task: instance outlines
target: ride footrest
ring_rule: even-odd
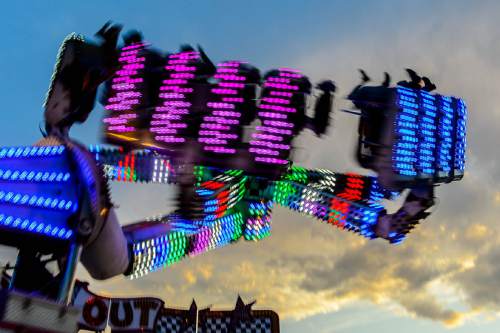
[[[77,324],[81,314],[78,308],[69,307],[43,299],[13,291],[0,290],[0,332],[33,332],[56,333],[72,333],[77,332]]]

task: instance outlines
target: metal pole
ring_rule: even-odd
[[[16,280],[18,275],[23,276],[23,274],[24,266],[29,265],[32,261],[35,256],[35,252],[29,249],[24,248],[20,248],[17,257],[16,262],[11,278],[9,286],[9,289],[12,290],[16,288]]]
[[[16,263],[10,280],[9,286],[9,290],[13,290],[14,288],[14,282],[16,278],[17,272],[21,265],[22,257],[21,248],[18,253],[18,255],[16,259]]]
[[[77,266],[79,262],[82,250],[82,246],[74,242],[70,247],[67,259],[63,276],[60,285],[57,301],[65,305],[69,305],[73,291],[75,275]]]
[[[196,314],[195,329],[195,333],[198,333],[198,322],[199,318],[198,316],[199,312],[197,308]]]

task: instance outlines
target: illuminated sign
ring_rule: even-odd
[[[113,332],[154,332],[155,327],[158,314],[163,307],[163,301],[155,298],[136,298],[132,299],[110,298],[99,296],[89,291],[85,284],[78,283],[75,290],[75,296],[73,305],[81,310],[81,315],[79,321],[80,328],[95,331],[104,331],[105,327],[110,327]]]
[[[255,302],[246,305],[239,296],[234,310],[222,311],[214,311],[209,308],[199,310],[195,302],[192,303],[189,309],[182,309],[166,308],[162,300],[155,298],[110,298],[97,295],[87,290],[87,284],[78,282],[76,286],[73,306],[81,310],[81,315],[79,321],[79,328],[94,331],[104,331],[108,326],[113,333],[130,333],[134,332],[151,333],[178,333],[190,331],[195,332],[198,325],[198,332],[213,333],[231,332],[252,333],[279,333],[279,319],[277,314],[270,310],[252,310],[252,306]]]

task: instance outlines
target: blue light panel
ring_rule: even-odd
[[[456,134],[455,153],[454,166],[456,175],[463,175],[465,167],[465,160],[466,138],[466,131],[467,111],[467,107],[462,99],[456,99]]]
[[[418,107],[417,94],[413,90],[402,87],[397,87],[398,97],[398,101],[397,102],[400,109],[396,121],[396,134],[399,138],[395,144],[393,152],[394,165],[399,174],[409,176],[416,176],[417,172],[415,166],[417,162],[418,136]]]
[[[71,217],[78,209],[78,199],[76,181],[72,175],[69,164],[69,159],[66,148],[62,146],[49,146],[29,147],[8,147],[0,148],[0,228],[3,236],[17,243],[22,243],[32,238],[23,238],[23,234],[39,236],[43,239],[49,239],[54,238],[64,240],[72,239],[74,234],[68,223]],[[9,231],[14,233],[11,238]]]
[[[398,86],[396,90],[396,101],[397,111],[394,128],[395,140],[393,144],[393,170],[399,175],[408,179],[431,179],[436,183],[458,179],[463,175],[465,164],[465,150],[467,110],[464,102],[460,99],[439,95],[432,95],[425,91],[406,88]]]
[[[440,115],[438,129],[438,143],[437,164],[438,176],[446,177],[451,172],[452,168],[453,138],[452,139],[453,131],[453,116],[454,112],[452,108],[452,98],[445,96],[438,96],[439,110]]]
[[[419,127],[419,135],[420,137],[418,153],[418,162],[417,169],[420,173],[425,174],[431,177],[434,175],[435,169],[434,167],[435,163],[436,135],[437,128],[436,124],[437,118],[437,108],[435,104],[435,97],[424,91],[420,92],[422,110],[421,108]]]

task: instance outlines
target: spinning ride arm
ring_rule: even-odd
[[[327,131],[335,86],[330,80],[315,86],[322,92],[316,101],[314,118],[306,117],[307,97],[312,87],[307,77],[288,67],[270,71],[265,75],[258,103],[255,86],[260,84],[260,74],[256,68],[240,61],[226,61],[214,67],[205,54],[186,46],[178,53],[168,55],[165,70],[158,68],[161,57],[144,43],[140,35],[132,34],[119,56],[115,49],[120,27],[106,25],[98,34],[102,40],[101,45],[91,45],[74,35],[63,43],[45,105],[46,137],[40,143],[44,151],[64,147],[68,150],[79,198],[78,212],[68,224],[78,236],[74,240],[82,247],[81,261],[94,278],[105,279],[122,273],[137,277],[189,256],[231,243],[243,237],[247,240],[260,240],[270,234],[271,210],[275,203],[369,238],[383,237],[393,243],[400,242],[414,226],[430,214],[425,211],[434,205],[434,185],[461,179],[464,167],[466,109],[462,99],[428,94],[433,84],[427,79],[421,85],[415,72],[410,72],[412,81],[391,89],[388,74],[381,87],[359,86],[348,96],[362,112],[359,130],[358,162],[378,173],[377,177],[336,173],[326,170],[309,170],[291,165],[290,156],[293,138],[306,126],[320,136]],[[107,180],[121,181],[175,183],[182,187],[178,210],[162,217],[121,227],[116,218],[107,188]],[[69,139],[68,132],[73,123],[85,121],[93,106],[97,86],[117,70],[107,93],[106,141],[123,146],[118,149],[105,149],[93,145],[89,150]],[[387,214],[382,204],[383,199],[391,200],[407,187],[411,190],[403,206],[395,214]],[[247,125],[257,116],[261,122],[247,144],[242,142],[242,125]],[[152,57],[155,69],[149,75],[145,67]],[[160,88],[159,77],[169,75]],[[218,80],[217,85],[208,80],[213,76]],[[114,256],[112,262],[102,252]],[[23,153],[28,147],[13,150]],[[140,94],[145,88],[149,94]],[[156,96],[154,90],[163,91]],[[155,106],[161,99],[164,104]]]

